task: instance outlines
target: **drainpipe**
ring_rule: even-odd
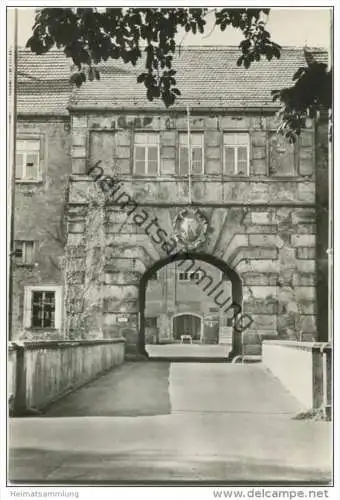
[[[333,294],[333,219],[333,211],[334,207],[333,196],[333,183],[334,181],[333,176],[332,139],[332,108],[328,112],[328,150],[329,188],[328,214],[329,226],[328,233],[329,231],[328,258],[328,341],[332,343],[333,337],[333,310],[332,306]],[[330,16],[330,38],[328,58],[328,71],[332,68],[333,64],[332,49],[333,51],[333,27],[332,10]],[[333,99],[334,97],[334,89],[333,91]]]
[[[187,138],[188,158],[188,193],[189,205],[191,205],[191,197],[192,199],[191,192],[191,165],[192,161],[191,145],[190,124],[190,109],[188,105],[187,108]]]
[[[12,95],[10,113],[10,161],[11,165],[10,172],[10,189],[11,193],[10,220],[10,245],[9,268],[9,281],[8,296],[9,300],[8,307],[8,339],[10,342],[13,337],[12,325],[13,321],[13,303],[14,265],[15,237],[14,233],[15,225],[15,186],[16,164],[16,132],[17,118],[16,114],[17,108],[17,51],[18,27],[17,8],[13,8],[13,14],[14,18],[13,23],[13,37],[11,69],[12,73],[11,86],[11,93]]]
[[[331,348],[331,345],[328,343],[323,343],[320,347],[320,352],[322,356],[322,405],[325,416],[330,420],[331,416],[332,400],[331,402],[332,394],[332,385],[331,381],[332,365],[331,367],[332,359],[332,354],[327,352],[327,349]]]

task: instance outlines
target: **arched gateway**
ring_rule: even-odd
[[[102,111],[98,102],[72,108],[72,174],[69,185],[67,207],[68,232],[65,259],[65,293],[67,335],[80,338],[108,338],[125,336],[128,350],[145,351],[145,287],[152,274],[173,259],[199,259],[217,266],[232,281],[232,302],[252,318],[247,331],[256,333],[262,338],[314,338],[316,328],[315,183],[313,179],[313,129],[304,130],[297,144],[292,145],[274,134],[276,123],[273,111],[264,104],[257,110],[251,102],[236,109],[208,102],[206,109],[201,102],[191,101],[189,124],[192,136],[192,175],[188,177],[187,146],[188,115],[181,104],[174,110],[165,110],[160,103],[141,111],[129,107],[121,111],[112,97]],[[233,342],[235,355],[240,349],[240,337],[234,328],[244,326],[237,323],[234,327]],[[225,81],[221,95],[225,97]]]
[[[139,290],[139,297],[140,319],[139,328],[138,349],[140,353],[147,354],[145,350],[145,329],[146,321],[145,317],[146,301],[146,289],[149,281],[155,274],[159,270],[173,262],[179,262],[184,272],[197,273],[203,271],[199,263],[203,261],[216,267],[222,272],[223,280],[214,280],[206,273],[196,280],[196,286],[201,288],[206,292],[207,299],[213,299],[217,308],[218,313],[233,311],[232,316],[239,317],[242,311],[242,284],[240,278],[237,273],[233,270],[223,261],[213,256],[198,252],[191,252],[189,253],[181,253],[168,257],[157,262],[144,273],[140,281]],[[202,318],[197,322],[188,320],[191,313],[184,314],[180,313],[175,316],[176,319],[182,316],[187,316],[187,322],[178,322],[177,325],[186,329],[181,333],[194,333],[193,337],[201,337],[203,329]],[[231,357],[238,354],[241,348],[241,328],[236,328],[241,324],[234,321],[237,327],[233,329]],[[232,285],[232,297],[224,296],[221,290],[221,286],[225,278],[229,279]],[[173,322],[173,338],[176,339],[175,332],[175,322]],[[197,314],[193,313],[195,319],[199,319]],[[181,332],[176,330],[177,337]],[[197,330],[199,327],[199,333],[197,336]],[[248,320],[249,325],[253,322]]]

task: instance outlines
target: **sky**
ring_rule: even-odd
[[[268,30],[271,34],[273,40],[283,46],[303,46],[329,48],[330,40],[330,28],[331,10],[328,8],[290,8],[285,9],[272,7],[267,25]],[[223,33],[216,29],[211,32],[213,25],[213,12],[207,16],[208,25],[205,36],[189,34],[188,35],[182,34],[178,36],[178,41],[182,41],[182,45],[238,45],[241,39],[241,34],[236,30],[229,28]],[[18,45],[22,47],[25,46],[27,39],[31,36],[34,19],[34,8],[19,8],[18,17]],[[9,45],[11,45],[12,35],[12,28],[11,30],[13,15],[9,9],[8,17],[8,35]]]

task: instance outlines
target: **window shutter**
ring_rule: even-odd
[[[240,175],[247,175],[247,169],[248,157],[247,159],[248,152],[247,147],[243,146],[239,146],[238,148],[237,155],[237,174]]]
[[[145,159],[145,147],[143,146],[135,146],[135,173],[139,175],[145,175],[146,168]]]
[[[34,242],[32,241],[28,241],[26,242],[25,243],[25,264],[33,264],[34,260]]]
[[[151,175],[157,175],[158,173],[158,148],[153,146],[149,146],[147,151],[148,155],[148,174]]]
[[[36,153],[28,153],[26,156],[26,173],[25,178],[30,179],[37,179],[39,176],[39,155]]]
[[[22,179],[23,175],[23,164],[24,158],[22,153],[18,153],[17,151],[16,156],[16,167],[15,178],[18,179]]]
[[[225,154],[225,173],[228,175],[234,175],[235,173],[235,148],[233,147],[228,147],[228,146],[224,148]]]
[[[192,173],[199,174],[201,174],[203,169],[203,154],[202,156],[203,151],[201,147],[193,147],[192,150]]]
[[[184,146],[181,146],[180,148],[179,163],[179,174],[182,175],[188,175],[189,168],[188,163],[188,148]]]

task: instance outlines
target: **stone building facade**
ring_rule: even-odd
[[[24,85],[19,117],[19,131],[39,136],[47,174],[39,183],[17,183],[16,239],[32,237],[38,241],[38,266],[15,270],[15,334],[49,339],[55,335],[87,338],[124,336],[132,350],[136,346],[143,350],[145,339],[145,290],[150,276],[170,262],[186,258],[204,261],[217,267],[230,281],[233,300],[253,319],[249,329],[262,337],[310,340],[327,336],[325,324],[317,330],[317,272],[325,285],[326,237],[318,238],[319,213],[326,214],[327,199],[318,197],[316,181],[319,169],[327,170],[327,143],[311,120],[295,145],[290,144],[275,133],[277,125],[270,90],[290,85],[295,68],[303,65],[303,52],[299,49],[283,49],[281,60],[256,63],[248,70],[236,67],[237,48],[187,48],[176,60],[177,80],[182,93],[175,106],[166,110],[161,102],[147,102],[143,87],[135,83],[139,70],[115,63],[103,64],[101,81],[85,83],[80,89],[69,90],[67,83],[71,70],[60,51],[53,54],[53,64],[63,65],[58,81],[64,92],[59,93],[58,110],[47,110],[48,119],[43,117],[44,100],[34,113],[20,112],[27,104]],[[189,251],[179,244],[174,228],[180,214],[188,208],[207,222],[206,232],[199,246]],[[45,306],[47,321],[52,327],[50,333],[37,321],[39,328],[32,328],[32,284],[39,286],[56,284],[63,288],[54,295],[54,307],[48,307],[49,297],[35,294],[35,311],[43,317],[39,302]],[[52,228],[58,219],[66,222],[65,245],[58,248],[52,237],[43,245],[42,227]],[[188,119],[191,133],[191,173],[188,177],[187,146]],[[25,51],[20,59],[33,58],[41,69],[50,56],[28,56]],[[56,270],[42,262],[62,256]],[[36,106],[45,85],[43,74],[40,92],[36,89]],[[233,337],[235,352],[240,348],[235,331]],[[58,324],[55,320],[58,299],[60,307]]]

